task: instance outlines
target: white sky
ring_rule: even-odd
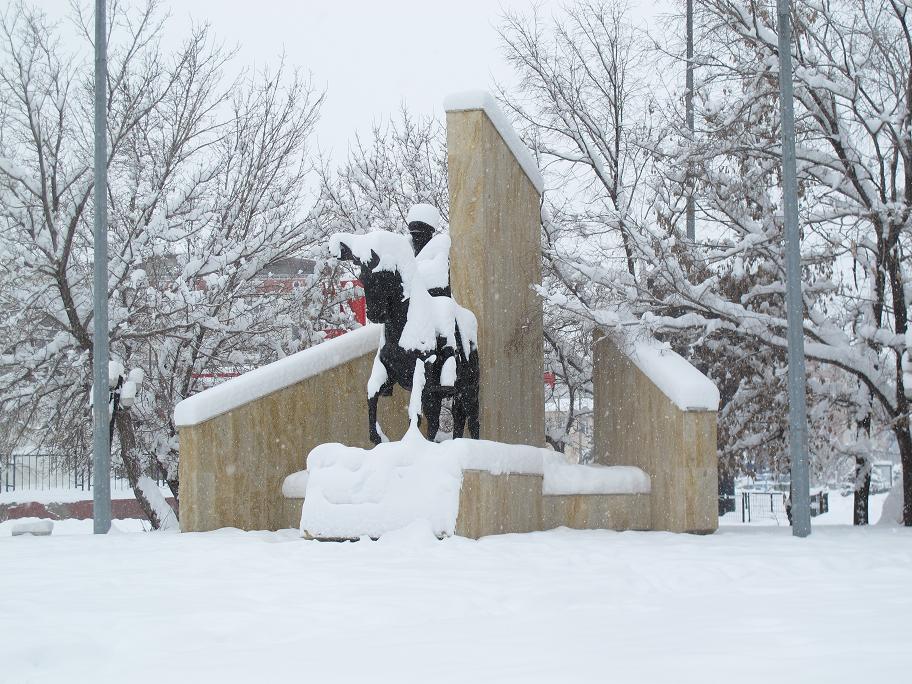
[[[442,97],[452,91],[487,87],[492,78],[508,79],[510,70],[498,54],[496,33],[493,27],[501,8],[494,0],[296,0],[227,1],[223,0],[171,0],[173,19],[206,17],[222,40],[240,45],[239,61],[246,64],[274,62],[283,50],[290,64],[310,70],[318,84],[327,86],[327,96],[317,133],[323,152],[332,150],[334,159],[343,155],[354,131],[369,132],[372,122],[396,111],[404,100],[414,112],[441,112]],[[529,7],[528,0],[508,0],[503,7]]]
[[[372,123],[394,114],[405,101],[413,112],[442,114],[442,99],[449,93],[469,89],[489,88],[493,80],[511,84],[511,70],[501,56],[495,27],[504,10],[529,11],[534,3],[529,0],[165,0],[172,16],[168,25],[176,40],[191,21],[211,23],[216,38],[240,48],[235,65],[262,68],[276,63],[283,51],[289,64],[312,72],[316,84],[328,90],[317,132],[320,148],[338,161],[344,156],[354,132],[369,133]],[[632,18],[641,21],[656,13],[657,2],[630,0]],[[70,4],[64,0],[31,0],[54,18],[61,17]],[[547,16],[564,4],[558,0],[540,0],[536,3]]]

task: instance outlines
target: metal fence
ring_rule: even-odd
[[[68,489],[90,490],[92,486],[92,465],[90,459],[73,455],[41,453],[14,454],[5,460],[0,460],[0,487],[2,491]],[[129,482],[123,465],[115,461],[112,465],[112,489],[129,489]],[[146,472],[160,485],[165,484],[164,474],[159,472]]]
[[[749,522],[761,519],[773,519],[785,524],[790,523],[786,506],[786,493],[778,491],[743,491],[741,495],[741,508],[742,522]],[[828,512],[828,492],[820,491],[812,494],[810,500],[810,513],[812,517]]]
[[[756,519],[772,519],[787,522],[787,517],[785,503],[785,494],[781,492],[762,492],[744,491],[742,495],[742,522],[750,522]]]

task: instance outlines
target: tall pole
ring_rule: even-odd
[[[93,354],[93,514],[95,535],[109,532],[111,521],[109,408],[109,384],[108,373],[109,359],[107,277],[107,151],[106,118],[107,101],[106,84],[107,69],[106,58],[106,0],[95,0],[95,21],[94,164],[94,327]]]
[[[692,142],[694,135],[694,114],[693,101],[694,79],[693,48],[693,0],[687,0],[686,19],[686,87],[685,98],[686,122]],[[688,192],[686,203],[686,234],[689,241],[693,242],[695,238],[695,215],[693,193],[693,178],[689,168],[687,188]]]
[[[805,398],[805,368],[802,294],[795,149],[795,134],[792,72],[790,46],[790,0],[777,0],[778,12],[778,45],[780,66],[779,75],[781,118],[783,195],[786,244],[787,287],[786,296],[787,313],[789,420],[789,446],[791,469],[791,502],[793,535],[804,538],[811,533],[809,483],[807,448],[807,416]]]

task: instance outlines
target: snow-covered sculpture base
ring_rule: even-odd
[[[314,449],[308,457],[308,479],[301,520],[301,531],[306,536],[324,538],[356,538],[366,535],[377,537],[387,532],[405,527],[417,520],[424,520],[435,535],[442,536],[454,535],[462,477],[459,464],[453,453],[410,432],[402,442],[383,443],[370,450],[336,444],[324,444]]]
[[[326,443],[315,448],[308,457],[308,470],[288,476],[283,491],[286,497],[303,498],[300,529],[304,537],[322,539],[376,538],[395,530],[419,524],[440,538],[456,534],[475,538],[494,533],[535,531],[561,526],[621,529],[644,529],[648,528],[650,479],[640,468],[570,465],[558,453],[542,448],[459,438],[438,444],[427,440],[413,429],[401,441],[381,444],[371,450]]]

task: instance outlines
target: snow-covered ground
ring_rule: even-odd
[[[0,491],[0,504],[9,504],[35,502],[46,504],[55,503],[70,503],[84,501],[92,501],[94,491],[90,488],[83,489],[75,488],[50,488],[48,489],[19,489],[8,491]],[[111,499],[134,499],[134,493],[126,481],[112,481],[111,490]],[[168,497],[173,496],[167,486],[160,486],[159,488],[163,496]]]
[[[416,527],[390,534],[378,542],[326,543],[301,540],[295,532],[128,533],[139,521],[114,522],[119,533],[103,537],[64,533],[91,530],[91,521],[64,521],[50,537],[9,537],[9,522],[0,526],[0,681],[194,682],[450,682],[796,682],[908,681],[912,667],[908,627],[912,609],[912,529],[818,527],[808,540],[793,539],[787,527],[725,527],[712,536],[557,530],[546,533],[438,541]]]

